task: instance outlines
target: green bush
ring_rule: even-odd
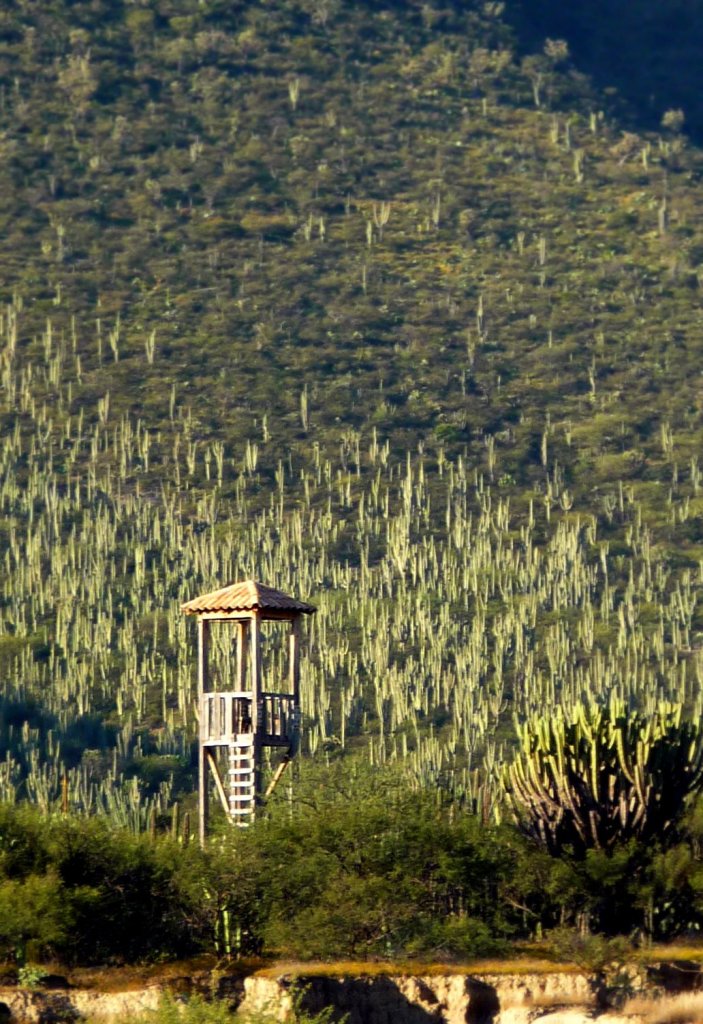
[[[73,925],[71,901],[59,877],[53,871],[42,875],[30,874],[24,879],[4,879],[0,884],[0,951],[4,956],[13,955],[19,962],[23,962],[27,954],[38,956],[64,947],[68,941]]]
[[[560,928],[552,931],[547,938],[552,951],[559,960],[573,963],[585,972],[600,977],[604,976],[607,970],[625,959],[630,949],[628,942],[622,937],[611,938],[567,928]]]
[[[0,807],[0,951],[23,960],[26,951],[38,956],[56,955],[66,960],[83,962],[126,961],[187,954],[207,946],[207,922],[194,922],[198,896],[187,881],[204,859],[198,849],[179,845],[166,836],[155,842],[109,826],[104,820],[40,815],[35,809]]]
[[[231,1007],[227,1002],[219,1000],[209,1001],[195,994],[185,1001],[166,994],[161,998],[158,1008],[152,1011],[147,1011],[136,1018],[130,1018],[130,1024],[230,1024],[232,1017]]]
[[[68,963],[121,963],[182,957],[206,950],[224,955],[265,953],[300,959],[404,957],[463,958],[502,954],[511,941],[562,925],[584,924],[608,937],[638,929],[663,939],[703,924],[703,871],[699,806],[680,825],[678,842],[667,849],[631,841],[609,851],[592,849],[583,858],[566,852],[555,858],[512,826],[488,826],[475,817],[441,805],[434,794],[410,791],[389,773],[347,775],[333,766],[326,770],[328,785],[322,788],[314,774],[300,784],[300,813],[292,818],[284,802],[246,830],[227,829],[211,838],[206,852],[166,836],[136,836],[95,819],[40,815],[37,811],[0,806],[0,955],[21,963],[53,957]]]
[[[231,1005],[223,1000],[206,1000],[201,997],[193,996],[184,1001],[165,994],[156,1011],[149,1011],[136,1018],[130,1018],[130,1024],[230,1024],[233,1018]],[[344,1024],[347,1019],[346,1015],[341,1019],[333,1014],[332,1008],[327,1008],[316,1014],[311,1014],[303,1009],[305,991],[301,989],[292,991],[292,1010],[285,1020],[285,1024],[331,1024],[333,1019],[339,1024]],[[276,1024],[281,1020],[277,1011],[237,1014],[237,1020],[244,1024]]]
[[[257,934],[265,947],[286,956],[317,958],[372,955],[385,956],[438,951],[457,956],[489,950],[491,934],[496,943],[512,929],[499,893],[514,869],[513,852],[500,842],[501,831],[483,826],[472,816],[451,817],[432,795],[409,791],[390,775],[358,776],[345,784],[341,770],[328,769],[328,787],[316,789],[309,803],[304,791],[305,812],[291,822],[286,812],[224,840],[222,857],[246,866],[248,903],[240,926]],[[231,904],[233,919],[241,912],[242,899]]]

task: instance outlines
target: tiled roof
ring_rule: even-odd
[[[258,610],[263,611],[310,613],[315,611],[314,606],[291,597],[280,591],[253,580],[245,580],[195,598],[181,606],[181,610],[187,614],[194,614],[212,612],[230,612]]]

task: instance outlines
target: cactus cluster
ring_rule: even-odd
[[[555,855],[570,848],[578,856],[593,848],[609,851],[617,844],[633,838],[643,842],[665,841],[683,812],[689,795],[701,787],[703,780],[703,738],[698,723],[683,718],[681,703],[660,702],[649,716],[629,709],[623,700],[612,696],[608,703],[577,704],[566,713],[561,707],[549,716],[534,716],[517,727],[521,749],[504,774],[507,794],[514,811],[528,833],[537,838]]]

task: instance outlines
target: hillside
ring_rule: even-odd
[[[307,752],[363,750],[374,764],[401,757],[414,780],[436,781],[489,806],[496,767],[512,739],[512,716],[614,688],[644,707],[670,696],[699,711],[703,619],[698,605],[703,559],[701,468],[701,157],[673,110],[656,130],[613,120],[614,105],[556,39],[527,48],[501,5],[342,4],[331,0],[238,2],[161,0],[149,5],[58,0],[6,5],[0,16],[0,206],[5,244],[0,252],[0,550],[3,560],[0,637],[3,696],[0,739],[9,753],[0,775],[0,796],[27,795],[45,807],[58,798],[65,765],[72,806],[104,810],[137,827],[192,785],[193,635],[178,606],[197,593],[250,574],[317,603],[303,671]]]

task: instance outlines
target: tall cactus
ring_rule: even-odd
[[[681,815],[689,794],[703,786],[703,734],[697,723],[682,719],[682,705],[662,702],[650,716],[628,709],[624,701],[613,697],[608,704],[578,704],[568,713],[559,708],[550,716],[535,716],[517,728],[521,749],[504,774],[507,797],[526,830],[556,854],[570,846],[578,856],[591,848],[610,850],[615,844],[633,837],[645,842],[666,838]]]

